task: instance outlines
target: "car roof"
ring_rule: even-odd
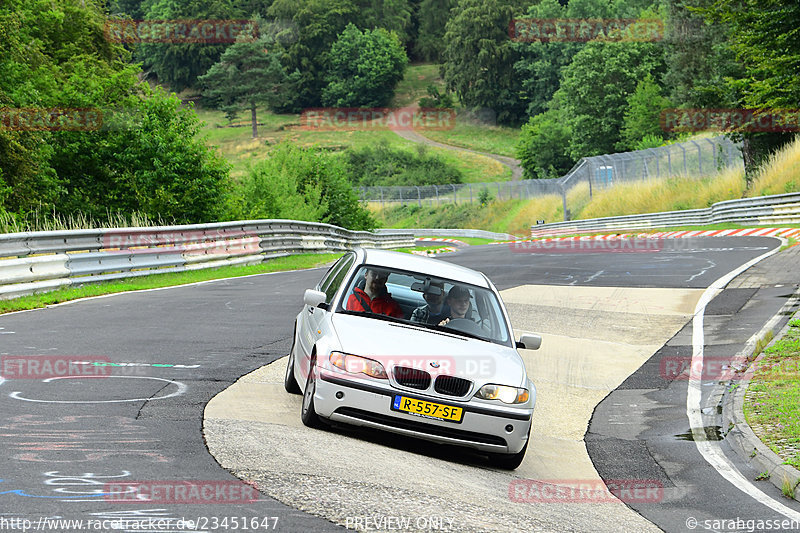
[[[421,273],[453,280],[486,288],[490,287],[487,278],[480,272],[464,267],[436,259],[410,254],[378,249],[359,249],[361,264],[366,264]]]

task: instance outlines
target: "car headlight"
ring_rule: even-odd
[[[524,388],[519,388],[493,384],[486,384],[474,395],[478,398],[489,400],[499,400],[508,404],[518,404],[527,402],[530,396],[528,390]]]
[[[367,358],[355,355],[338,352],[333,351],[329,357],[331,364],[336,367],[349,373],[356,374],[362,373],[371,377],[379,379],[389,379],[383,366],[380,362]]]

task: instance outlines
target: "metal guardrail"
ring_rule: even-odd
[[[287,220],[258,220],[209,224],[157,227],[35,232],[0,234],[0,299],[47,291],[64,286],[161,273],[175,272],[231,265],[258,263],[268,259],[298,253],[343,251],[357,247],[396,248],[414,246],[414,237],[412,231],[396,230],[386,234],[349,230],[326,224]]]
[[[710,208],[590,219],[531,226],[531,236],[536,237],[561,234],[578,231],[591,231],[617,229],[626,230],[669,227],[676,226],[699,226],[720,223],[730,223],[759,225],[774,224],[793,224],[800,223],[800,192],[777,195],[724,201],[714,204]]]

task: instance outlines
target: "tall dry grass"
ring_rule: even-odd
[[[10,233],[40,231],[51,231],[85,229],[110,228],[167,226],[175,224],[174,220],[154,219],[142,213],[136,212],[127,215],[119,213],[107,213],[106,218],[96,219],[82,213],[67,215],[62,215],[55,212],[43,212],[36,210],[22,218],[0,212],[0,233]]]
[[[615,186],[609,189],[595,190],[592,199],[579,213],[579,218],[583,219],[702,208],[706,208],[717,202],[742,197],[745,187],[744,173],[742,169],[730,168],[716,176],[703,178],[682,177],[659,181],[645,181]]]
[[[800,191],[800,135],[784,149],[773,154],[761,168],[755,177],[751,186],[747,192],[746,196],[751,197],[788,193]]]

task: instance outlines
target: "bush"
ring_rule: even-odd
[[[430,154],[424,145],[416,146],[416,153],[400,149],[392,149],[384,139],[373,147],[368,146],[358,150],[348,150],[345,155],[351,182],[358,186],[394,186],[439,185],[462,182],[463,177],[460,170],[451,166],[436,155]]]
[[[228,199],[228,211],[226,218],[233,220],[245,218],[283,218],[327,223],[354,230],[369,230],[375,228],[375,221],[360,201],[346,177],[345,164],[339,159],[313,148],[301,148],[285,141],[270,152],[270,157],[252,168]]]

